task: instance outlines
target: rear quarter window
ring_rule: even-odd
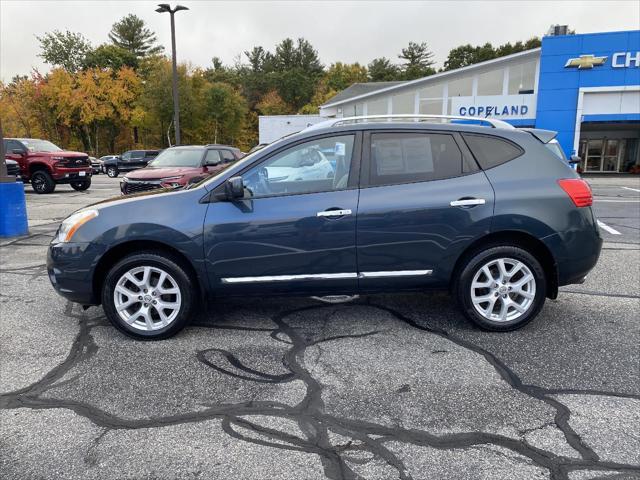
[[[497,137],[492,136],[468,134],[463,134],[463,138],[482,169],[486,170],[510,161],[522,155],[524,150],[511,142]]]

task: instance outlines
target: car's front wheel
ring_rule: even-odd
[[[192,280],[180,261],[162,252],[144,252],[128,255],[111,268],[106,277],[102,292],[102,304],[107,317],[117,329],[134,338],[146,340],[157,340],[171,337],[180,331],[188,322],[193,312],[196,297]]]
[[[116,178],[118,175],[118,169],[114,166],[108,166],[106,170],[107,175],[111,178]]]
[[[465,316],[483,329],[495,331],[508,331],[520,328],[535,318],[544,304],[546,296],[546,280],[544,271],[539,261],[527,251],[519,247],[508,245],[498,245],[476,252],[468,258],[459,275],[456,284],[456,296]]]
[[[86,190],[90,187],[91,183],[91,182],[92,181],[90,179],[79,181],[74,181],[70,182],[71,187],[75,190],[78,191],[82,191]]]
[[[31,177],[31,181],[32,187],[35,192],[39,194],[46,194],[51,193],[55,190],[56,184],[51,176],[47,171],[35,171]]]

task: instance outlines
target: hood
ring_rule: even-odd
[[[80,157],[84,158],[89,157],[87,153],[72,151],[60,150],[62,151],[50,152],[31,152],[42,156],[57,157]]]
[[[195,175],[203,172],[203,167],[161,167],[163,168],[146,167],[129,173],[124,177],[134,180],[147,180],[165,178],[186,175]]]

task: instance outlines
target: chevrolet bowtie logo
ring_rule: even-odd
[[[608,58],[606,56],[598,57],[591,55],[582,55],[577,58],[572,58],[567,61],[564,68],[571,67],[576,67],[579,69],[591,69],[595,66],[599,66],[604,64]]]

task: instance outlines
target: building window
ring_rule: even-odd
[[[392,114],[411,114],[415,113],[415,92],[409,92],[407,93],[400,94],[392,97]]]
[[[438,115],[442,114],[442,107],[443,103],[441,98],[439,99],[420,99],[419,109],[419,113],[422,114]]]
[[[355,106],[355,115],[358,116],[362,116],[363,114],[363,110],[364,104],[362,103],[357,103]]]
[[[434,114],[438,115],[442,114],[443,84],[429,86],[419,91],[419,114]]]
[[[509,75],[508,92],[510,95],[523,94],[533,94],[534,90],[536,71],[536,60],[526,62],[515,65],[509,66]]]
[[[383,97],[383,98],[367,102],[367,115],[380,115],[388,113],[388,102],[387,97]]]
[[[499,69],[497,70],[493,70],[479,74],[478,79],[477,95],[501,95],[503,91],[504,73],[504,69]]]
[[[355,115],[355,105],[348,105],[343,107],[343,112],[342,117],[350,117]]]
[[[448,97],[463,96],[472,96],[472,87],[473,81],[472,77],[464,77],[456,80],[451,81],[448,85]]]

